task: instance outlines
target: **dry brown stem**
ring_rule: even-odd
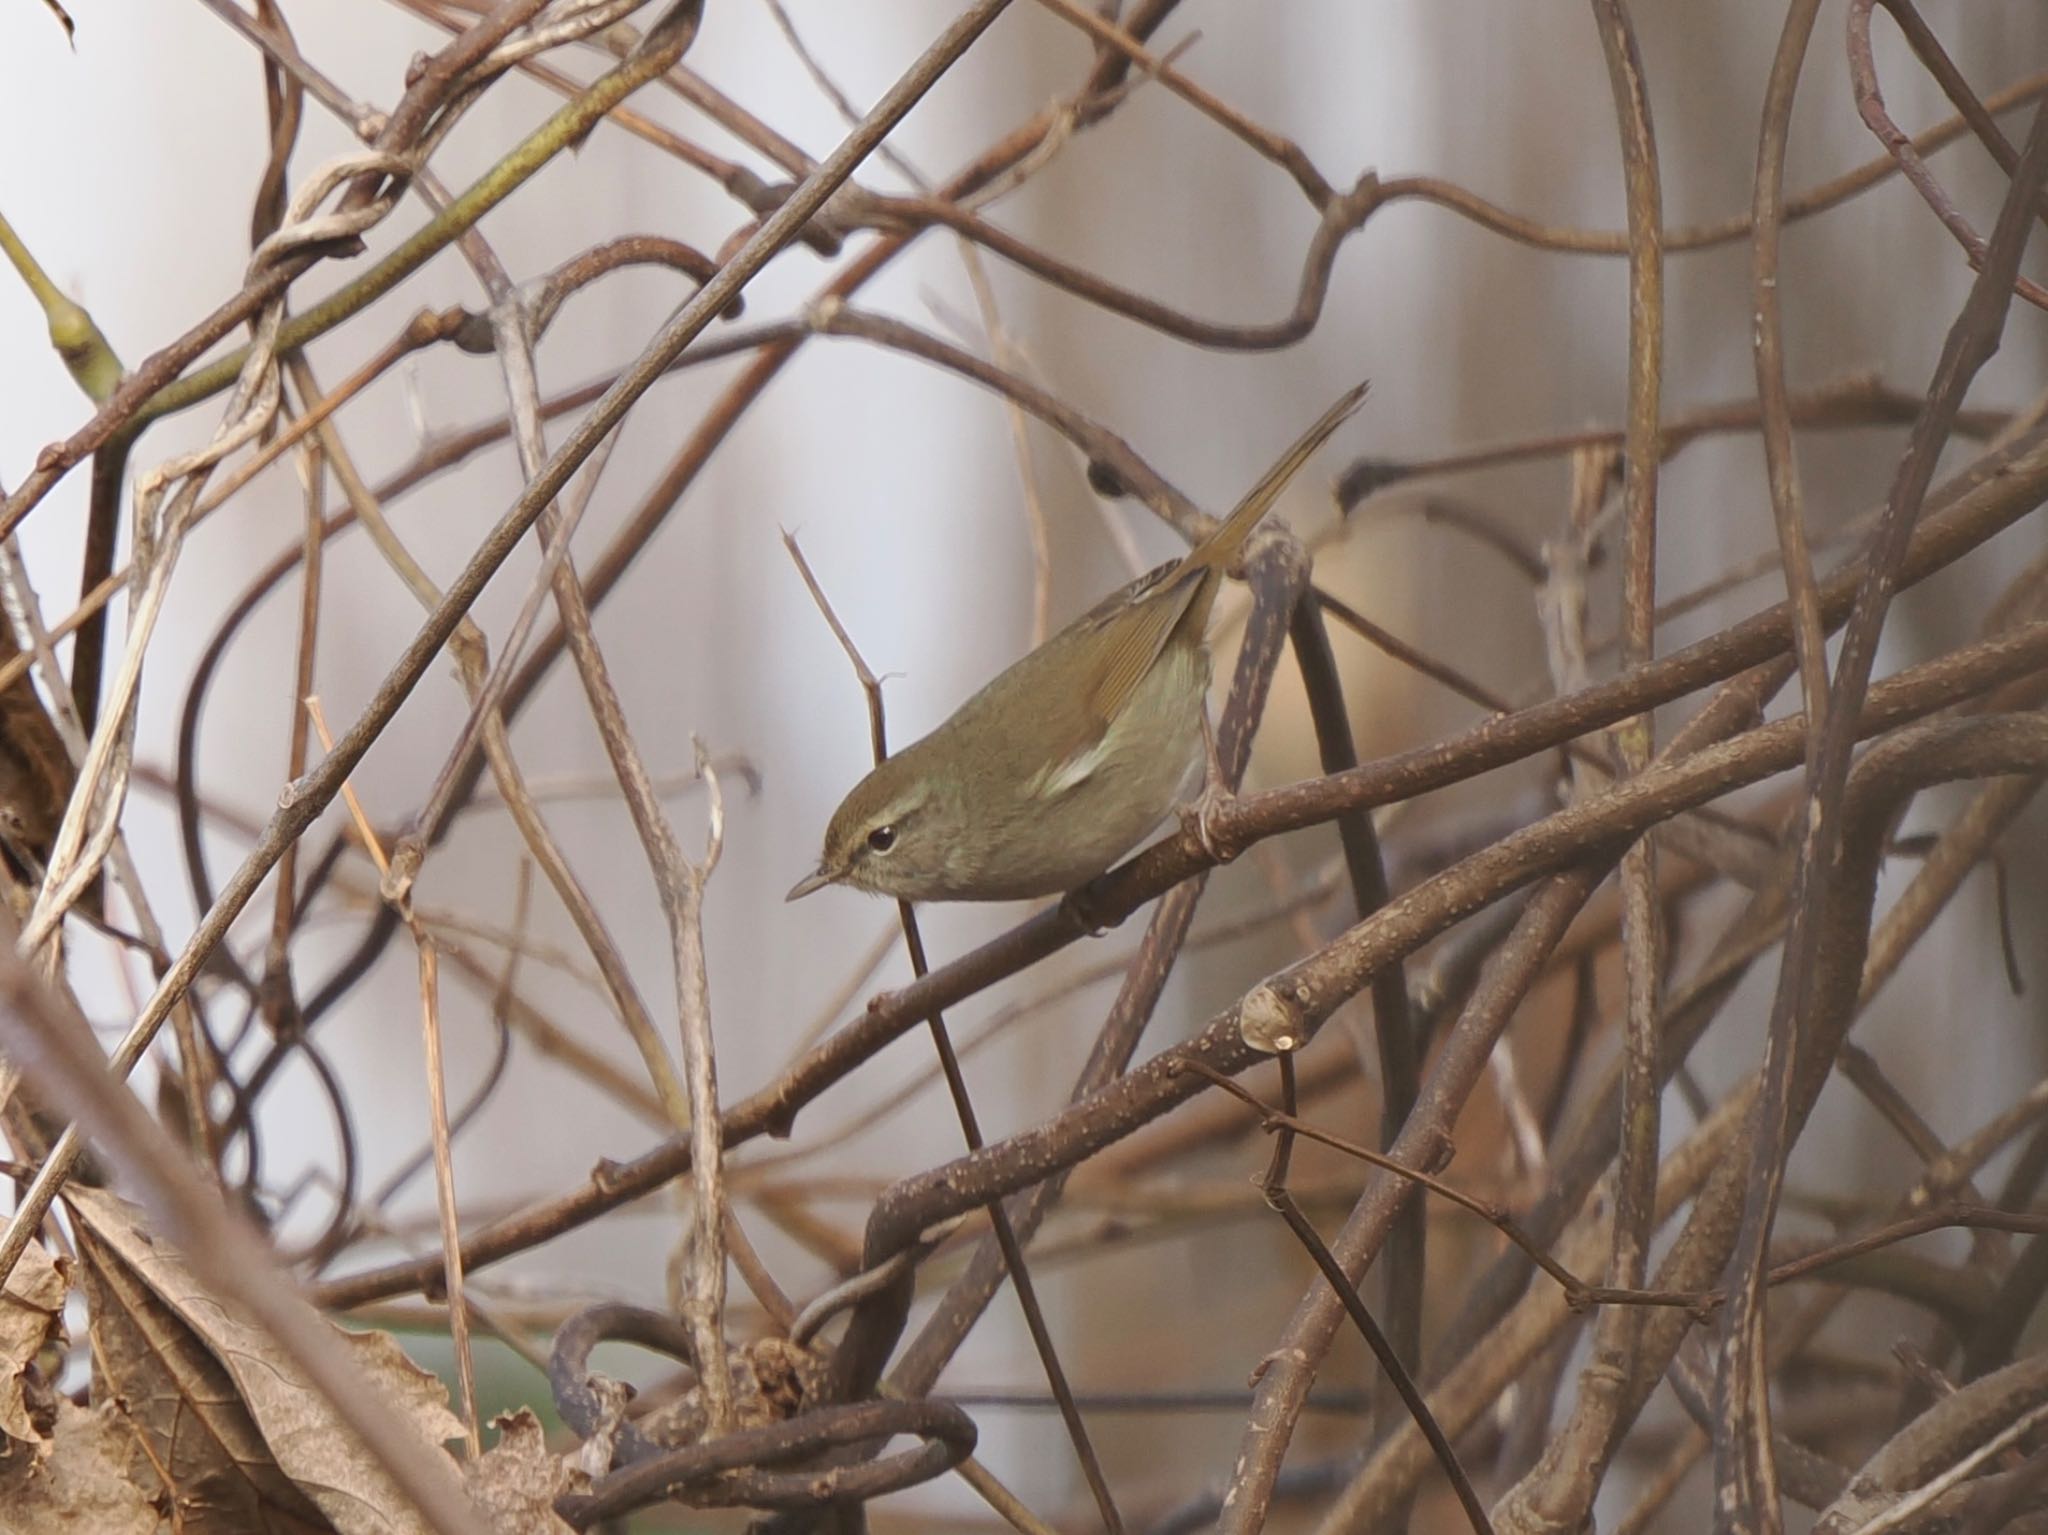
[[[2048,75],[2024,59],[1992,90],[1976,25],[1899,0],[1852,0],[1842,38],[1808,0],[1715,23],[1755,75],[1713,92],[1687,9],[1593,0],[1577,15],[1572,107],[1507,125],[1547,160],[1589,156],[1604,212],[1582,225],[1509,208],[1267,92],[1256,67],[1361,23],[1334,4],[1217,9],[1195,33],[1177,0],[965,0],[872,84],[817,7],[571,0],[392,0],[437,45],[354,94],[291,0],[202,1],[264,83],[239,284],[132,369],[0,225],[54,331],[91,327],[88,419],[12,472],[0,519],[0,841],[20,944],[0,966],[0,1123],[16,1188],[0,1262],[42,1309],[0,1336],[0,1405],[43,1455],[173,1486],[196,1464],[150,1424],[112,1459],[109,1314],[88,1409],[60,1399],[42,1356],[67,1231],[52,1203],[87,1172],[137,1193],[182,1285],[217,1296],[432,1528],[475,1526],[446,1456],[390,1416],[298,1300],[448,1332],[473,1452],[502,1386],[471,1322],[538,1362],[580,1447],[566,1459],[519,1425],[476,1464],[492,1515],[559,1532],[659,1504],[764,1510],[781,1531],[918,1527],[889,1493],[954,1476],[1013,1528],[1573,1532],[1639,1473],[1621,1528],[1778,1532],[1792,1499],[1833,1530],[2032,1528],[2047,1467],[2040,1374],[2020,1356],[2048,1288],[2048,1086],[2023,1052],[1962,1107],[1898,1042],[1926,977],[1970,1000],[1920,1025],[1963,1063],[2000,1045],[1991,988],[2040,986],[2037,794],[2048,777],[2048,565],[2034,551],[2048,470],[2033,231],[2048,219]],[[1170,833],[1067,899],[930,960],[907,911],[908,981],[861,926],[826,965],[752,910],[808,763],[685,755],[700,700],[665,677],[706,657],[735,694],[773,674],[751,591],[632,630],[611,600],[637,562],[664,594],[812,512],[751,494],[729,445],[796,370],[950,390],[1001,417],[1014,467],[972,466],[1013,546],[936,570],[900,539],[898,502],[954,472],[939,433],[847,391],[823,425],[887,420],[914,445],[887,487],[836,458],[833,505],[905,605],[944,584],[1020,604],[1017,648],[1076,610],[1087,558],[1136,552],[1144,512],[1188,539],[1213,526],[1190,466],[1236,461],[1284,351],[1289,376],[1373,373],[1387,454],[1332,467],[1334,519],[1300,496],[1250,550],[1218,745],[1244,791],[1208,821],[1214,851],[1259,854],[1266,885],[1250,905],[1194,832]],[[1425,405],[1466,354],[1455,335],[1382,357],[1412,297],[1382,280],[1404,218],[1444,238],[1446,284],[1490,260],[1475,311],[1585,272],[1598,302],[1489,333],[1447,419]],[[393,1130],[362,1060],[393,936],[415,949],[430,1112]],[[588,1091],[615,1161],[547,1160],[535,1181],[479,1194],[466,1161],[516,1105],[549,1150]],[[1063,1414],[1069,1507],[1049,1476],[1006,1488],[972,1455],[977,1433],[1034,1404]],[[398,390],[486,371],[503,403],[388,453],[371,425]],[[274,559],[208,607],[202,542],[256,526],[284,461],[299,474]],[[810,121],[698,42],[699,23],[759,33],[822,107]],[[611,152],[664,195],[592,228],[544,217]],[[1006,1282],[1022,1301],[1042,1385],[946,1396],[987,1368]],[[336,638],[394,579],[418,608],[350,695]],[[636,1288],[630,1221],[665,1221],[669,1309],[602,1300],[549,1266]],[[1035,93],[985,144],[946,139],[970,77]],[[184,1385],[257,1422],[256,1398],[184,1323]],[[599,1341],[654,1351],[676,1371],[636,1405],[590,1364]],[[1176,424],[1180,368],[1245,391],[1234,416]],[[171,802],[186,868],[152,867],[134,788]],[[510,913],[461,880],[494,836],[518,862]],[[321,686],[356,703],[331,750],[312,751],[300,701]],[[1115,1411],[1227,1413],[1216,1433],[1124,1433]],[[1279,199],[1251,221],[1213,195],[1208,155]],[[1695,372],[1702,334],[1749,346],[1753,386]],[[1891,181],[1897,236],[1849,238],[1852,201]],[[23,554],[76,509],[80,568],[45,571]],[[262,671],[260,611],[292,581],[289,653]],[[1830,82],[1855,145],[1810,183]],[[312,1102],[335,1148],[303,1179],[290,1120]],[[106,1194],[78,1199],[85,1258],[110,1272]],[[268,764],[253,816],[216,770],[229,753]],[[1187,282],[1214,250],[1255,253],[1258,281]],[[1151,905],[1141,936],[1023,974]],[[928,1026],[939,1056],[885,1081],[892,1044]],[[918,1140],[944,1082],[966,1147]],[[195,620],[210,634],[188,679],[167,636]],[[1813,1111],[1836,1076],[1842,1107],[1880,1156]],[[579,806],[547,753],[570,714]],[[197,406],[209,416],[173,453],[153,424]],[[1702,187],[1739,188],[1719,216],[1676,223]],[[1938,361],[1908,345],[1920,314],[1950,327]],[[529,270],[517,217],[538,212],[552,242]],[[806,429],[774,453],[825,462],[833,437]],[[588,828],[616,807],[622,882]],[[1909,133],[1916,78],[1950,119]],[[131,1330],[155,1325],[146,1285],[121,1291]],[[609,294],[627,344],[588,347]],[[307,155],[322,115],[344,129],[343,153]],[[154,767],[156,721],[176,715],[175,764]],[[0,1443],[0,1528],[20,1464]],[[155,1120],[126,1080],[154,1064]],[[1668,1380],[1685,1417],[1644,1413]]]

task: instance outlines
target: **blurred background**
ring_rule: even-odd
[[[691,739],[725,763],[725,849],[704,909],[721,1090],[730,1101],[767,1083],[809,1037],[907,976],[890,904],[842,890],[782,903],[869,753],[863,695],[782,546],[790,531],[885,689],[892,740],[914,739],[1053,626],[1181,544],[1136,502],[1099,500],[1070,444],[959,377],[852,339],[811,339],[714,453],[596,617],[629,720],[691,852],[705,827]],[[1518,704],[1554,691],[1530,574],[1462,529],[1477,518],[1529,552],[1566,537],[1572,466],[1564,453],[1400,481],[1340,516],[1329,487],[1361,456],[1411,464],[1623,421],[1628,267],[1622,256],[1531,249],[1422,199],[1391,202],[1341,248],[1321,316],[1300,342],[1267,353],[1194,348],[982,255],[1001,330],[992,343],[957,239],[928,231],[858,299],[1025,373],[1117,434],[1200,506],[1220,512],[1344,386],[1371,378],[1368,406],[1285,496],[1279,515],[1315,547],[1317,581],[1388,629]],[[241,285],[267,136],[257,55],[203,4],[74,0],[75,46],[32,0],[0,9],[0,212],[133,366]],[[1364,174],[1436,177],[1545,225],[1615,232],[1625,224],[1614,106],[1589,9],[1462,0],[1189,1],[1150,42],[1205,89],[1300,149],[1340,189]],[[1175,1162],[1170,1208],[1086,1176],[1039,1244],[1041,1290],[1080,1391],[1220,1393],[1209,1409],[1091,1414],[1113,1484],[1140,1524],[1223,1480],[1243,1432],[1244,1389],[1312,1271],[1249,1185],[1265,1154],[1248,1120]],[[1083,270],[1216,322],[1272,321],[1292,309],[1316,215],[1286,175],[1154,81],[983,210],[1001,228]],[[1963,1134],[2046,1069],[2038,810],[2004,844],[2024,997],[1997,964],[1990,880],[1973,880],[1858,1032],[1941,1135]],[[1781,287],[1794,392],[1870,377],[1917,400],[1972,272],[1918,196],[1896,177],[1786,230]],[[455,1099],[475,1089],[497,1049],[490,1002],[510,931],[524,924],[519,996],[583,1047],[645,1082],[564,916],[488,791],[426,860],[417,901],[476,972],[452,969],[444,1007]],[[790,1142],[746,1148],[761,1203],[743,1214],[768,1266],[799,1300],[821,1288],[887,1182],[958,1153],[960,1132],[913,1035],[804,1113]],[[1780,8],[1636,0],[1668,227],[1707,225],[1746,213]],[[751,217],[708,177],[609,123],[484,219],[480,230],[520,282],[615,234],[662,233],[716,253]],[[559,665],[511,729],[554,831],[672,1040],[668,941],[648,870],[572,672]],[[503,1079],[455,1148],[461,1207],[475,1220],[575,1186],[598,1159],[638,1156],[662,1136],[657,1117],[517,1038]],[[1329,879],[1338,841],[1324,828],[1272,843],[1215,875],[1196,933],[1140,1053],[1180,1039],[1346,917],[1341,897],[1271,919],[1276,898]],[[197,743],[215,882],[234,866],[285,783],[298,612],[295,576],[255,607],[222,660]],[[306,493],[288,462],[266,472],[193,533],[148,657],[136,757],[168,776],[187,682],[231,603],[302,534]],[[959,1010],[961,1035],[1020,1002],[1039,1005],[967,1059],[986,1133],[1007,1135],[1064,1102],[1136,926],[1072,949]],[[935,183],[1086,79],[1094,49],[1068,21],[1019,0],[890,140]],[[414,960],[401,937],[318,1035],[354,1113],[365,1191],[414,1160],[426,1137]],[[1740,429],[1689,445],[1662,475],[1658,591],[1676,596],[1774,549],[1761,446]],[[985,1461],[1043,1512],[1081,1516],[1087,1497],[1007,1292],[944,1377],[943,1389],[1040,1399],[976,1409]],[[477,1274],[478,1293],[521,1316],[604,1295],[661,1305],[686,1188]],[[1669,255],[1664,415],[1754,399],[1747,240]],[[336,418],[371,484],[506,407],[496,360],[441,346],[414,354]],[[688,67],[814,158],[847,126],[761,0],[712,0]],[[420,607],[357,530],[328,545],[316,688],[337,731],[355,717],[419,623]],[[286,0],[299,50],[353,99],[389,107],[413,59],[444,44],[428,5]],[[665,379],[632,413],[577,536],[578,559],[593,560],[750,359],[738,355]],[[957,12],[954,3],[786,0],[797,37],[856,109],[865,110]],[[621,367],[690,291],[673,271],[627,269],[572,297],[538,349],[549,396]],[[87,417],[25,292],[0,284],[0,484]],[[333,1212],[334,1110],[299,1062],[262,1098],[263,1182],[284,1232],[309,1237]],[[1544,757],[1400,808],[1382,827],[1399,878],[1552,805],[1557,760]],[[443,583],[520,489],[516,458],[499,442],[392,502],[393,526]],[[370,821],[396,833],[419,807],[467,712],[451,665],[438,665],[353,777]],[[1429,743],[1486,712],[1340,631],[1334,636],[1362,756]],[[1844,4],[1825,4],[1799,92],[1786,183],[1795,194],[1876,157],[1843,63]],[[1879,671],[1962,642],[2041,536],[2030,523],[1896,605]],[[1802,432],[1798,457],[1815,545],[1884,497],[1908,421]],[[1918,1164],[1858,1099],[1831,1091],[1791,1170],[1805,1201],[1891,1188]],[[1934,4],[1924,14],[1981,95],[2048,67],[2048,14],[2022,0]],[[452,249],[308,353],[329,388],[378,352],[416,310],[486,302]],[[516,71],[479,101],[432,158],[444,185],[465,187],[560,100]],[[139,783],[125,825],[174,945],[195,920],[167,795]],[[21,536],[47,615],[70,608],[87,492],[78,472],[42,503]],[[294,946],[302,994],[351,952],[374,910],[374,875],[355,853]],[[1342,1459],[1371,1361],[1341,1337],[1290,1463]],[[1754,973],[1693,1062],[1709,1100],[1753,1065],[1774,975]],[[1318,770],[1298,681],[1284,662],[1247,781],[1271,786]],[[2017,410],[2044,386],[2041,315],[2019,306],[1971,405]],[[1489,1087],[1468,1112],[1456,1173],[1511,1200],[1527,1192]],[[97,1022],[119,1028],[147,972],[87,935],[74,944],[73,977]],[[1882,19],[1874,31],[1888,110],[1910,132],[1949,115],[1941,93]],[[839,264],[795,246],[748,288],[743,326],[800,312]],[[633,109],[774,181],[785,173],[683,99],[649,87]],[[435,1250],[432,1176],[414,1176],[387,1204],[390,1232],[337,1265]],[[1968,138],[1933,161],[1964,213],[1988,232],[2006,180]],[[1783,596],[1769,568],[1659,630],[1670,649]],[[882,1506],[883,1527],[981,1527],[988,1515],[944,1481]],[[1022,907],[932,908],[924,936],[941,961],[1007,929]],[[1443,1307],[1496,1242],[1461,1216],[1432,1214]],[[496,652],[538,564],[531,544],[513,556],[475,611]],[[1515,1026],[1531,1083],[1554,1055],[1571,999],[1554,985]],[[481,1341],[487,1407],[543,1397],[529,1365]],[[1296,1178],[1331,1228],[1358,1174],[1305,1152]],[[349,128],[309,101],[293,178],[355,145]],[[218,401],[153,429],[136,468],[206,440]],[[1687,907],[1673,931],[1674,975],[1734,906]],[[1591,573],[1589,634],[1613,633],[1618,575],[1611,559]],[[382,1311],[424,1359],[446,1362],[424,1306]],[[1348,1057],[1371,1022],[1362,1000],[1315,1047]],[[1367,1124],[1368,1079],[1321,1103],[1334,1123]],[[427,217],[409,197],[370,238],[380,254]],[[908,194],[902,167],[871,161],[863,186]],[[549,61],[585,81],[607,62],[588,48]],[[269,907],[259,900],[236,946],[260,954]],[[328,262],[301,286],[308,300],[352,274]],[[861,1130],[862,1115],[912,1082],[918,1095]],[[1625,1475],[1602,1498],[1603,1528],[1633,1496]],[[1242,594],[1226,599],[1220,651],[1232,649]],[[1614,1017],[1619,973],[1602,968],[1599,1000]],[[735,1332],[759,1323],[736,1286]],[[1674,1096],[1667,1139],[1692,1123]]]

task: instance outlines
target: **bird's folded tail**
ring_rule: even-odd
[[[1335,402],[1266,472],[1215,530],[1192,549],[1182,562],[1183,569],[1200,564],[1228,570],[1248,538],[1290,480],[1344,421],[1359,409],[1369,389],[1369,382],[1361,382]]]
[[[1359,409],[1369,386],[1363,382],[1345,394],[1310,427],[1266,473],[1218,528],[1189,552],[1154,588],[1102,620],[1117,625],[1116,642],[1101,655],[1097,671],[1085,693],[1091,716],[1102,730],[1118,717],[1133,692],[1159,658],[1175,631],[1185,624],[1203,632],[1220,578],[1283,488],[1342,422]]]

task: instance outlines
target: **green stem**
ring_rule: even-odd
[[[667,50],[656,48],[635,55],[591,84],[587,90],[564,105],[484,175],[368,272],[312,307],[288,319],[280,329],[277,350],[281,354],[294,350],[337,326],[386,293],[454,241],[564,149],[577,145],[612,108],[642,85],[666,71],[670,61]],[[229,387],[241,371],[248,349],[243,346],[160,390],[144,404],[124,431],[131,436],[149,423],[203,401]]]
[[[81,390],[96,403],[105,403],[118,385],[124,371],[116,354],[87,311],[64,294],[49,278],[4,216],[0,216],[0,251],[4,251],[45,313],[50,341]]]

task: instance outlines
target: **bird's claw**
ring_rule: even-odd
[[[1178,808],[1177,814],[1185,831],[1192,833],[1209,857],[1218,864],[1228,863],[1236,856],[1237,850],[1226,845],[1221,839],[1213,822],[1216,815],[1236,801],[1235,794],[1218,782],[1210,781],[1194,801]]]

